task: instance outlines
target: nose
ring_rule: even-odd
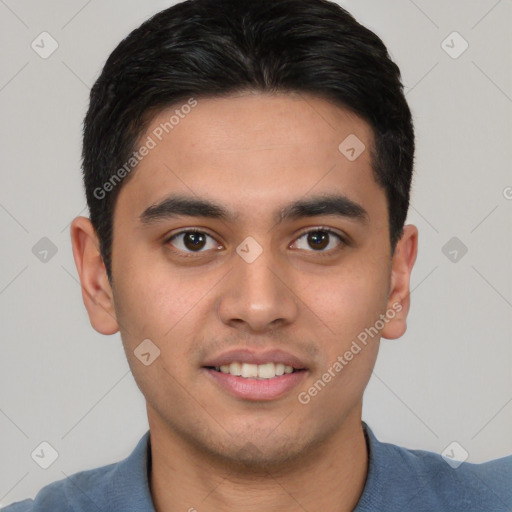
[[[234,258],[234,266],[224,282],[224,286],[220,291],[217,306],[218,315],[223,323],[232,327],[242,327],[251,332],[260,333],[293,323],[298,314],[298,299],[294,294],[289,272],[285,272],[284,263],[278,266],[277,259],[273,257],[270,250],[264,250],[256,260],[249,263],[236,254]]]

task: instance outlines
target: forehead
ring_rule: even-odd
[[[152,203],[156,203],[171,192],[211,198],[218,202],[229,203],[232,210],[243,216],[256,206],[261,212],[271,205],[285,204],[309,193],[322,194],[336,190],[360,203],[369,192],[383,195],[383,191],[376,185],[373,174],[371,152],[374,142],[371,127],[358,116],[322,98],[300,94],[261,94],[247,93],[235,96],[187,100],[161,111],[153,117],[135,149],[145,144],[153,146],[137,165],[130,180],[122,187],[117,202],[122,205],[126,201],[131,207],[123,213],[135,217]],[[345,152],[347,144],[361,154],[354,159]]]
[[[184,142],[198,153],[202,151],[213,151],[268,150],[280,146],[296,146],[295,150],[302,148],[306,150],[319,141],[329,145],[337,142],[340,136],[355,133],[373,143],[373,135],[370,126],[356,114],[329,101],[318,97],[296,92],[273,94],[248,92],[243,94],[224,97],[202,98],[185,100],[157,113],[153,118],[145,134],[160,139],[160,135],[171,144],[171,134],[177,144]],[[196,104],[192,107],[188,107],[192,102]]]

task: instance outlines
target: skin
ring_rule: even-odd
[[[410,276],[417,255],[417,227],[408,225],[392,256],[385,191],[374,181],[369,150],[373,145],[372,129],[364,120],[321,98],[306,95],[249,93],[225,98],[198,99],[198,104],[141,162],[119,192],[114,214],[112,287],[107,278],[94,228],[86,217],[75,218],[71,228],[74,257],[82,285],[83,298],[94,330],[107,335],[120,331],[127,358],[136,381],[146,399],[153,458],[150,485],[157,512],[196,509],[202,512],[224,510],[351,511],[362,494],[367,473],[367,451],[361,423],[362,397],[377,358],[380,338],[395,339],[404,334],[409,306]],[[309,372],[300,385],[280,398],[264,402],[239,399],[220,388],[201,367],[207,359],[238,346],[257,350],[281,348],[303,359]],[[237,213],[234,221],[182,216],[144,225],[138,217],[147,207],[174,193],[212,200]],[[291,201],[334,192],[345,195],[368,211],[367,223],[331,214],[275,223],[274,214]],[[301,404],[296,396],[311,387],[363,331],[394,305],[401,304],[401,311],[307,404]],[[201,253],[186,248],[182,237],[166,243],[165,239],[186,228],[199,228],[212,237]],[[333,235],[323,254],[309,245],[304,231],[326,228],[351,238],[346,246]],[[355,161],[349,161],[337,148],[349,134],[356,134],[367,148]],[[134,349],[147,337],[160,349],[160,356],[147,367],[134,356]],[[236,247],[249,235],[264,249],[256,260],[249,264],[236,253]],[[141,141],[172,114],[175,106],[155,116]]]

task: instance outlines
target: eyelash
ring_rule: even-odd
[[[306,252],[311,252],[321,256],[332,256],[332,254],[341,250],[348,244],[347,240],[337,232],[329,228],[323,226],[319,226],[312,229],[308,229],[300,233],[294,241],[294,242],[306,235],[311,233],[322,232],[326,233],[339,239],[340,244],[336,247],[327,251],[322,250],[318,251],[310,250]],[[214,237],[206,232],[196,228],[187,228],[189,229],[182,230],[170,236],[165,239],[165,244],[172,246],[171,241],[180,236],[189,233],[196,233],[203,234],[215,240]],[[180,249],[173,248],[172,250],[181,257],[188,258],[193,258],[208,251],[190,251],[186,252]]]

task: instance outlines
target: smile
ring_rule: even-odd
[[[306,369],[294,369],[288,365],[288,373],[284,372],[284,369],[274,363],[270,363],[259,365],[232,363],[236,366],[234,371],[238,371],[236,364],[240,364],[240,372],[244,371],[245,376],[231,374],[230,371],[223,371],[218,367],[203,367],[203,370],[216,387],[234,397],[248,401],[268,401],[275,400],[284,396],[300,385],[309,373]],[[261,377],[254,374],[259,372],[259,367],[263,367],[262,374],[271,375],[273,372],[273,376]],[[283,370],[283,374],[278,376],[277,371]],[[230,370],[231,364],[223,369]],[[244,366],[248,367],[243,371]]]
[[[294,369],[292,366],[281,363],[277,363],[271,362],[263,364],[254,364],[239,362],[231,362],[233,363],[210,368],[216,371],[245,378],[262,379],[269,379],[299,371],[298,369]]]

